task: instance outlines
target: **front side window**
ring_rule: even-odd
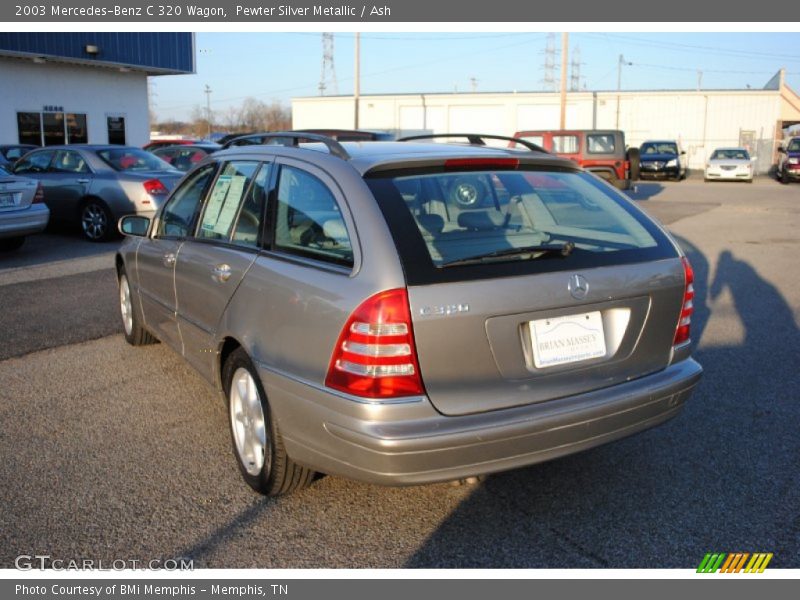
[[[242,200],[258,167],[258,162],[237,162],[226,163],[209,193],[204,209],[197,235],[198,239],[228,240],[239,211]]]
[[[42,173],[47,171],[48,169],[54,153],[53,151],[42,151],[31,154],[27,156],[15,165],[14,170],[15,174],[36,173]]]
[[[274,238],[274,247],[279,250],[345,266],[353,266],[353,252],[350,238],[339,206],[333,194],[321,180],[307,172],[293,167],[282,166],[278,183],[277,205]]]
[[[552,138],[553,148],[553,152],[560,154],[573,154],[579,152],[579,141],[577,136],[573,135],[554,135]]]
[[[586,136],[587,148],[588,153],[599,154],[611,154],[615,152],[615,136],[612,134],[589,134]]]
[[[214,173],[215,165],[209,165],[200,169],[183,182],[167,202],[161,214],[156,233],[156,237],[186,237],[192,232],[196,214],[200,205],[201,201]]]

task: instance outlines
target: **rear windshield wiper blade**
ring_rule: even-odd
[[[501,257],[520,255],[535,255],[530,258],[537,258],[545,256],[568,257],[576,247],[573,241],[568,241],[562,244],[554,244],[516,247],[499,249],[488,253],[457,259],[443,263],[441,267],[455,266],[474,263]]]

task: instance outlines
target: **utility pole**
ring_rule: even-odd
[[[210,97],[212,90],[208,84],[206,83],[204,93],[206,94],[207,124],[207,139],[210,139],[211,133],[211,118]]]
[[[622,66],[632,66],[633,63],[625,60],[623,55],[620,53],[618,62],[617,95],[616,118],[616,128],[619,129],[620,113],[620,96],[621,88]]]
[[[703,71],[701,70],[697,70],[697,91],[699,91],[702,89],[702,85]]]
[[[566,101],[567,79],[568,39],[568,33],[562,33],[562,45],[561,68],[561,81],[560,102],[561,106],[560,115],[560,129],[565,129],[566,125]]]
[[[355,33],[355,47],[354,70],[354,129],[359,129],[359,114],[360,92],[360,33]]]
[[[474,94],[477,90],[478,82],[478,78],[472,77],[470,79],[471,86],[471,90]]]

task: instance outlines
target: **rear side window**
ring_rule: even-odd
[[[333,194],[323,182],[312,174],[294,167],[282,166],[279,176],[274,236],[274,248],[291,253],[344,266],[353,267],[353,253],[350,237],[345,225],[340,208]]]
[[[552,151],[561,154],[573,154],[579,152],[579,138],[575,135],[554,135],[552,138]]]
[[[628,204],[613,190],[587,173],[570,171],[504,171],[395,173],[395,176],[374,176],[366,179],[385,214],[411,283],[489,276],[517,275],[521,273],[610,265],[675,255],[674,249],[655,224]],[[567,247],[566,256],[552,250]],[[474,266],[478,268],[473,274],[464,270]]]
[[[239,208],[258,167],[259,162],[241,162],[237,161],[225,164],[208,195],[196,237],[200,239],[223,240],[228,240],[239,212]]]
[[[610,154],[614,153],[616,149],[615,142],[615,136],[612,134],[589,134],[586,136],[587,148],[588,153],[599,154]]]
[[[258,247],[262,223],[266,208],[270,178],[272,169],[270,164],[262,164],[247,194],[238,216],[236,225],[231,239],[232,243],[243,246]]]

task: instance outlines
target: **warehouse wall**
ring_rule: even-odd
[[[628,145],[640,145],[645,139],[677,139],[686,152],[690,168],[702,169],[708,156],[718,147],[748,143],[757,158],[757,170],[765,173],[774,162],[775,130],[782,111],[781,92],[777,90],[744,90],[740,91],[699,91],[570,93],[567,99],[566,127],[580,129],[598,128],[623,129]],[[554,93],[482,94],[424,94],[362,96],[360,103],[360,128],[389,130],[401,133],[427,131],[435,133],[478,132],[509,136],[521,129],[555,129],[559,127],[560,111],[560,96]],[[294,128],[352,128],[354,120],[353,97],[316,97],[292,99],[293,124]]]

